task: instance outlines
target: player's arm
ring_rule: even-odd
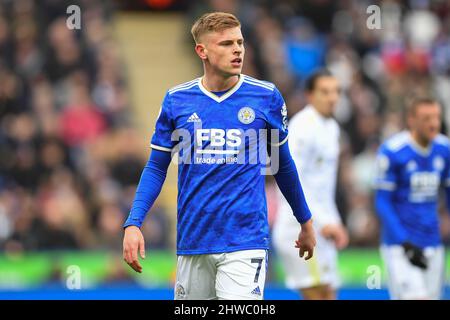
[[[324,238],[333,240],[337,249],[343,249],[348,246],[349,242],[349,236],[346,228],[339,214],[339,212],[335,202],[332,203],[334,210],[326,210],[324,217],[324,220],[320,222],[322,226],[320,232]],[[340,129],[338,125],[337,125],[339,152],[339,158],[343,148],[342,149],[343,140],[340,134]],[[340,163],[338,161],[337,165]]]
[[[446,158],[445,156],[446,161],[446,165],[443,178],[443,182],[445,193],[447,209],[447,211],[450,215],[450,150],[448,150],[448,154]]]
[[[427,262],[422,249],[414,245],[409,241],[405,231],[401,225],[394,208],[392,198],[393,200],[393,192],[389,190],[377,189],[375,196],[375,204],[376,210],[384,226],[390,234],[395,235],[396,241],[401,244],[408,258],[412,264],[420,268],[425,269],[427,268]]]
[[[443,180],[443,184],[445,192],[446,203],[447,207],[447,211],[450,215],[450,149],[449,151],[449,155],[446,159],[446,166],[444,172]]]
[[[272,164],[277,161],[278,169],[274,174],[275,179],[282,193],[291,207],[296,218],[301,225],[301,230],[298,238],[296,242],[296,246],[299,250],[300,257],[307,253],[305,260],[310,259],[313,255],[314,248],[316,243],[312,224],[311,213],[306,202],[295,164],[290,153],[288,141],[287,116],[287,107],[279,91],[276,87],[271,98],[269,111],[267,115],[268,124],[268,128],[278,133],[278,141],[272,141],[272,134],[270,134],[270,149],[277,150],[278,157],[272,154],[271,160]]]
[[[402,243],[408,241],[407,234],[400,221],[394,207],[394,200],[393,202],[394,193],[397,187],[397,175],[392,154],[382,147],[377,157],[376,162],[375,195],[375,210],[388,234],[394,239],[396,243]]]
[[[397,216],[393,203],[393,191],[379,188],[375,193],[375,208],[378,215],[384,227],[390,235],[395,235],[396,242],[401,243],[408,241],[406,233]]]
[[[427,267],[425,258],[421,249],[410,242],[406,232],[399,219],[394,206],[394,192],[396,188],[396,173],[394,165],[394,162],[390,153],[382,150],[377,157],[377,176],[375,184],[376,189],[375,196],[375,209],[387,233],[389,233],[394,241],[402,245],[408,258],[413,265],[424,269]]]
[[[445,188],[446,201],[447,207],[447,211],[450,215],[450,182],[449,180],[449,185],[446,185]]]
[[[285,143],[279,147],[279,165],[278,172],[274,176],[279,188],[291,207],[297,220],[301,225],[301,231],[296,242],[296,248],[299,248],[299,254],[302,258],[306,252],[305,260],[310,259],[313,255],[314,248],[316,243],[312,222],[312,216],[306,201],[302,187],[299,178],[296,166],[291,156],[288,143]]]
[[[152,150],[150,157],[142,172],[130,213],[124,225],[125,233],[123,243],[123,256],[125,261],[137,272],[142,272],[142,268],[138,260],[138,251],[143,259],[145,257],[145,245],[143,236],[140,229],[147,213],[150,209],[157,198],[161,190],[166,177],[167,172],[171,159],[171,153],[164,151],[156,150]]]
[[[314,145],[317,134],[329,134],[327,133],[318,133],[313,126],[312,128],[308,123],[302,122],[304,123],[294,123],[290,128],[289,146],[295,163],[300,174],[303,172],[314,172],[314,165],[311,161],[315,161],[317,157],[315,155],[316,149]],[[318,232],[324,237],[333,241],[338,249],[341,249],[347,246],[349,240],[347,232],[344,225],[343,225],[337,209],[333,210],[324,210],[314,216],[314,224]]]
[[[145,243],[140,228],[148,212],[161,191],[171,159],[171,150],[174,145],[171,136],[174,129],[171,114],[169,96],[166,93],[155,128],[151,143],[152,149],[149,159],[142,172],[133,203],[128,217],[124,224],[123,255],[124,260],[137,272],[142,272],[142,268],[138,259],[138,251],[143,259],[145,256]]]

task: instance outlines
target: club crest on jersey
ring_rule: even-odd
[[[255,119],[255,113],[253,109],[249,107],[244,107],[239,110],[238,115],[239,120],[241,123],[248,124],[252,123]]]
[[[407,164],[406,167],[407,171],[415,171],[417,168],[417,164],[414,160],[410,160]]]
[[[443,158],[440,156],[436,156],[433,160],[433,165],[434,169],[438,171],[442,171],[443,170],[445,165],[444,162]]]

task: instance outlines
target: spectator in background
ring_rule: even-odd
[[[106,121],[103,115],[98,110],[97,106],[93,104],[89,94],[89,90],[86,76],[82,71],[71,74],[69,81],[69,100],[67,105],[63,109],[60,120],[61,128],[61,135],[66,144],[72,147],[76,147],[95,139],[105,131],[106,127]]]
[[[117,229],[128,212],[141,168],[147,157],[141,137],[130,125],[127,85],[121,54],[111,32],[111,2],[81,0],[84,27],[80,30],[69,30],[66,25],[66,2],[49,0],[37,2],[32,0],[0,2],[0,121],[0,248],[9,251],[64,249],[120,248]],[[168,248],[168,222],[166,216],[160,218],[161,237],[154,241],[159,248]]]

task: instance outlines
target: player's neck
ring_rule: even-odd
[[[205,73],[203,77],[202,78],[202,84],[204,88],[211,92],[215,92],[226,91],[232,88],[239,80],[239,76],[237,75],[228,77],[224,77],[216,74],[211,74]]]
[[[310,104],[312,107],[322,118],[327,119],[331,118],[332,116],[332,115],[327,113],[319,108],[317,108],[314,104],[310,103]]]
[[[410,133],[411,137],[416,144],[421,147],[425,149],[427,149],[430,145],[431,143],[432,142],[427,139],[424,139],[420,137],[417,133],[418,132],[410,131]]]

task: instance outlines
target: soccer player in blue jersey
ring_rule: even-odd
[[[407,122],[409,129],[393,136],[380,147],[377,162],[377,169],[375,205],[382,224],[382,239],[381,252],[388,274],[388,287],[392,299],[439,299],[444,281],[444,249],[441,243],[438,212],[438,198],[440,186],[444,186],[447,200],[447,208],[450,208],[450,146],[449,139],[440,133],[441,117],[441,108],[435,100],[428,98],[416,98],[409,106],[407,112]]]
[[[295,165],[290,155],[288,146],[287,113],[286,106],[280,93],[272,83],[258,80],[241,73],[244,56],[244,41],[237,18],[231,14],[216,12],[204,15],[194,23],[191,31],[195,41],[195,51],[203,62],[204,76],[169,89],[164,99],[151,142],[152,151],[148,162],[143,171],[129,216],[124,225],[125,231],[123,246],[124,259],[136,272],[143,272],[138,257],[138,251],[143,259],[145,254],[144,241],[140,228],[145,216],[160,192],[172,156],[178,158],[177,271],[175,290],[175,299],[262,299],[267,268],[267,252],[269,245],[269,234],[266,199],[264,185],[267,150],[271,153],[272,172],[281,190],[292,208],[299,225],[299,235],[291,245],[298,247],[300,257],[312,258],[315,240],[310,211],[306,203]]]

